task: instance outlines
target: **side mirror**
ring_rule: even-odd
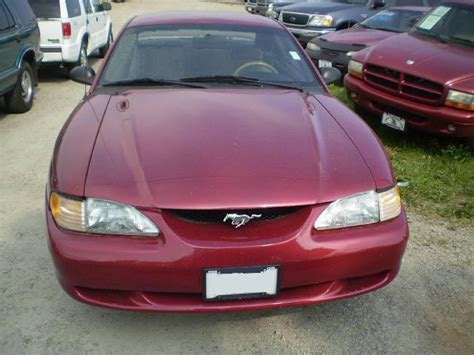
[[[105,2],[101,4],[101,11],[111,11],[112,7],[112,5],[110,3],[106,2]]]
[[[319,69],[319,70],[326,84],[333,84],[338,82],[341,80],[342,76],[341,72],[337,69],[332,67],[323,67]]]
[[[77,66],[79,67],[75,67],[70,71],[69,75],[71,80],[78,83],[85,84],[91,86],[95,78],[96,74],[93,68],[85,66]]]
[[[371,0],[370,5],[370,9],[373,10],[381,8],[385,6],[386,5],[385,0]]]

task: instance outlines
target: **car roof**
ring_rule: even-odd
[[[221,24],[247,26],[261,26],[265,27],[282,28],[277,22],[266,17],[237,12],[221,12],[199,11],[180,11],[178,12],[161,12],[137,16],[130,21],[127,27],[131,27],[155,25],[176,24]]]
[[[464,4],[467,5],[474,5],[473,2],[473,0],[444,0],[446,1],[442,1],[435,6],[437,6],[450,3]]]
[[[402,10],[415,11],[426,12],[432,9],[432,7],[414,6],[395,6],[397,7],[392,7],[385,9],[388,10]]]

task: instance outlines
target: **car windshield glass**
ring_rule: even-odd
[[[35,14],[39,18],[61,18],[59,0],[28,0]]]
[[[474,6],[470,5],[456,4],[451,4],[447,3],[437,7],[415,26],[411,33],[418,35],[429,37],[442,42],[448,42],[454,44],[474,48],[474,28],[473,24],[474,12]]]
[[[235,77],[259,80],[268,84],[275,83],[298,87],[321,87],[320,82],[313,72],[308,60],[286,30],[276,28],[226,25],[192,25],[163,25],[134,27],[126,30],[119,40],[106,66],[99,82],[100,86],[109,86],[113,83],[146,78],[165,80],[208,83],[223,85],[241,85],[250,86],[250,82],[235,80]]]
[[[356,5],[365,5],[367,2],[367,0],[309,0],[306,2],[311,3],[318,3],[320,2],[335,3],[349,4]]]
[[[423,14],[423,13],[419,11],[407,10],[391,9],[393,10],[384,10],[362,22],[361,25],[366,28],[376,29],[381,30],[395,32],[405,32],[409,30],[418,20]]]

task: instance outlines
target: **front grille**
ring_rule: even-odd
[[[294,13],[288,12],[283,12],[282,15],[282,19],[283,23],[289,24],[292,25],[302,25],[302,26],[306,25],[309,21],[310,16],[305,14]]]
[[[438,104],[443,96],[443,85],[426,79],[387,68],[375,65],[367,64],[365,71],[365,78],[367,82],[388,92],[396,94],[398,96],[410,99],[414,99],[418,101],[430,104]]]
[[[272,221],[283,218],[298,211],[302,207],[284,207],[282,208],[268,208],[262,209],[240,210],[165,210],[170,214],[175,217],[188,222],[203,224],[215,224],[224,223],[223,221],[227,214],[244,214],[249,216],[254,215],[263,215],[259,218],[253,221]],[[227,223],[230,225],[230,222],[224,222]]]

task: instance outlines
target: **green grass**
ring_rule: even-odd
[[[414,131],[406,133],[400,133],[380,125],[380,119],[366,115],[364,118],[384,143],[393,165],[394,172],[397,178],[409,181],[410,187],[402,189],[402,195],[408,209],[424,215],[437,216],[445,218],[453,222],[474,225],[474,153],[468,150],[460,139],[451,139],[429,135]],[[331,86],[331,93],[353,109],[352,104],[348,98],[344,88]]]

